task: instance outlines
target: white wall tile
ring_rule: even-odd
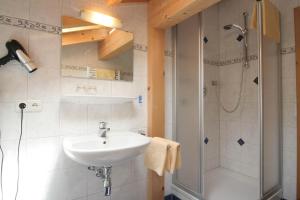
[[[125,161],[119,164],[120,165],[115,165],[113,166],[112,181],[112,187],[114,188],[123,186],[128,184],[132,182],[133,182],[132,167],[132,162],[130,159],[129,161]]]
[[[18,140],[11,140],[7,141],[2,141],[1,143],[3,150],[5,154],[5,163],[3,166],[3,183],[4,199],[14,199],[16,189],[17,173],[17,154]],[[21,143],[20,150],[20,165],[24,167],[27,161],[26,159],[27,149],[26,141],[23,139]],[[24,176],[26,172],[22,167],[20,170],[20,194],[24,192],[25,188],[24,188],[28,183],[24,181]]]
[[[42,106],[42,111],[40,112],[25,113],[25,117],[27,120],[27,131],[28,129],[26,136],[28,138],[40,138],[54,136],[58,136],[60,133],[60,123],[59,119],[60,109],[60,104],[57,102],[49,103],[42,101],[43,105]]]
[[[28,19],[29,15],[30,4],[29,1],[31,0],[12,0],[14,1],[1,0],[0,3],[1,4],[0,13],[6,15],[14,17],[23,18]]]
[[[63,187],[65,188],[64,193],[65,199],[75,199],[81,197],[83,197],[87,195],[87,172],[86,168],[72,168],[74,169],[63,170],[63,182],[64,186]]]
[[[145,52],[134,50],[134,66],[133,70],[134,74],[134,77],[146,77],[147,75],[147,53]]]
[[[83,88],[85,85],[87,88],[88,84],[88,80],[86,79],[71,78],[67,77],[61,77],[61,94],[62,96],[67,95],[82,95],[86,94],[86,91],[82,90],[84,89],[80,89],[78,88]]]
[[[99,122],[103,121],[108,123],[107,126],[110,127],[111,127],[111,118],[112,118],[111,114],[112,106],[110,105],[88,105],[88,134],[97,134],[99,130]]]
[[[53,170],[58,169],[61,167],[60,161],[60,157],[59,155],[61,146],[60,139],[57,137],[49,137],[51,138],[35,139],[28,139],[26,143],[27,143],[27,155],[26,166],[27,172],[40,172]],[[40,162],[36,162],[37,159]]]
[[[112,84],[112,96],[119,96],[132,97],[136,96],[135,90],[135,86],[133,82],[119,81],[113,81]]]
[[[39,68],[51,68],[60,69],[60,58],[61,52],[60,48],[61,44],[61,40],[60,35],[47,33],[38,31],[30,31],[29,34],[29,52],[30,56]],[[46,2],[48,1],[43,1]]]
[[[21,117],[21,113],[17,112],[15,103],[11,103],[0,103],[1,107],[0,116],[0,125],[1,135],[1,139],[6,140],[18,139],[20,134],[21,129],[20,127]],[[24,114],[23,129],[23,133],[25,138],[26,136],[27,119],[26,114]]]
[[[26,99],[27,97],[27,73],[24,67],[19,64],[14,64],[10,63],[12,64],[8,64],[5,66],[0,68],[0,101],[3,102],[10,102],[22,99]]]
[[[144,160],[144,155],[141,155],[136,158],[132,160],[132,173],[134,181],[140,180],[142,179],[146,179],[147,177],[147,168],[145,167]]]
[[[60,98],[60,70],[56,69],[40,68],[29,76],[28,79],[28,98],[30,99],[34,99],[41,100],[44,102],[59,102]]]
[[[125,104],[118,104],[112,105],[112,119],[111,128],[114,130],[130,130],[136,128],[138,128],[138,114],[134,108],[134,107],[133,103],[127,103]]]
[[[53,199],[62,200],[64,199],[64,194],[65,188],[63,180],[63,175],[61,171],[59,170],[54,170],[56,171],[52,171],[40,173],[27,173],[25,179],[27,183],[25,189],[26,187],[26,193],[25,193],[23,198],[26,199],[32,199],[49,200]]]
[[[147,197],[147,190],[146,181],[144,180],[133,183],[125,185],[122,187],[121,187],[114,189],[114,193],[112,193],[112,199],[115,200],[121,200],[119,199],[126,200],[139,200],[146,199]],[[129,191],[131,192],[128,192]]]
[[[61,26],[61,16],[62,0],[53,0],[49,1],[45,0],[29,0],[30,2],[30,20],[37,21],[42,23],[54,25],[59,26]]]
[[[65,103],[61,103],[60,116],[60,129],[63,135],[81,135],[86,134],[87,130],[87,107],[86,105],[82,105]]]
[[[295,79],[296,77],[296,62],[295,53],[290,53],[292,54],[286,54],[282,56],[282,75],[283,79],[287,79],[290,78]]]
[[[87,199],[88,200],[111,200],[111,197],[106,197],[104,196],[104,192],[98,192],[100,193],[96,193],[88,196]]]

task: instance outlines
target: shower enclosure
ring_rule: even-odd
[[[177,25],[173,30],[175,55],[174,60],[173,94],[173,125],[174,139],[182,144],[183,167],[173,175],[173,187],[180,193],[182,198],[187,195],[196,199],[215,200],[260,200],[278,198],[281,194],[282,161],[281,148],[281,75],[280,44],[263,35],[263,11],[261,1],[243,0],[224,0],[218,4],[192,17]],[[257,10],[257,29],[250,29],[249,25],[254,5]]]

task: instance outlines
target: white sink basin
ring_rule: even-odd
[[[65,138],[63,142],[63,147],[66,154],[73,160],[81,164],[89,166],[93,166],[100,167],[115,164],[122,161],[130,159],[138,155],[143,153],[146,147],[150,142],[149,138],[133,132],[108,132],[106,142],[106,144],[104,139],[96,135],[69,137]]]

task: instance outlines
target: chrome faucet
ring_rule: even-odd
[[[106,140],[107,136],[107,132],[110,131],[110,128],[107,128],[107,123],[105,122],[100,122],[99,125],[99,132],[98,136],[102,138],[105,138]]]

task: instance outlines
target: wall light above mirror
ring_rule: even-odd
[[[122,21],[114,17],[98,12],[90,10],[82,10],[80,13],[81,19],[82,19],[91,23],[92,23],[108,27],[113,28],[121,28],[122,26]]]
[[[76,18],[71,16],[62,16],[62,54],[61,73],[63,77],[83,78],[105,80],[112,80],[133,81],[133,42],[134,38],[133,33],[127,31],[121,30],[122,24],[121,20],[111,16],[95,11],[82,9],[80,13],[80,18]]]

